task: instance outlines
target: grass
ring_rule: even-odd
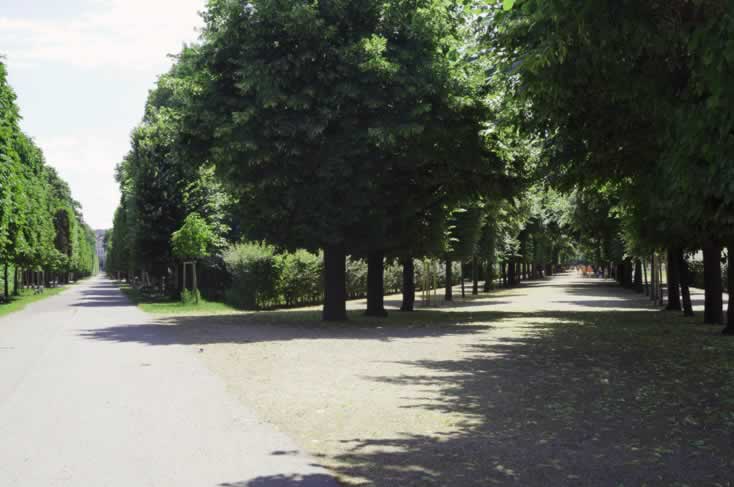
[[[135,289],[128,286],[122,286],[121,290],[130,300],[145,312],[153,314],[171,316],[212,315],[232,314],[241,313],[240,311],[222,302],[208,301],[202,298],[198,304],[188,303],[186,304],[180,301],[169,298],[153,297],[148,296]]]
[[[34,294],[34,292],[29,290],[21,292],[21,296],[11,296],[9,303],[0,303],[0,317],[16,312],[20,311],[28,305],[32,303],[40,301],[49,297],[57,295],[66,289],[67,289],[66,285],[54,288],[46,288],[42,294]]]

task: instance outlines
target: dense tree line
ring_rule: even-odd
[[[667,288],[667,308],[690,311],[688,258],[702,248],[705,259],[707,322],[721,322],[721,251],[731,238],[731,167],[726,156],[731,133],[726,109],[730,92],[724,76],[730,68],[718,36],[728,28],[726,2],[589,2],[581,8],[571,0],[549,3],[536,0],[485,2],[450,0],[360,1],[210,0],[203,15],[205,24],[199,43],[184,48],[171,71],[160,78],[149,98],[143,122],[132,135],[132,150],[117,171],[123,194],[109,241],[112,269],[158,283],[167,278],[180,291],[180,263],[172,252],[171,236],[191,213],[203,216],[217,237],[207,259],[211,271],[227,271],[220,257],[228,245],[243,240],[268,243],[284,255],[302,249],[323,255],[324,319],[344,319],[347,290],[347,258],[367,261],[367,314],[383,316],[384,263],[397,262],[403,266],[403,310],[413,310],[416,290],[428,284],[416,278],[415,263],[425,258],[441,261],[446,283],[445,299],[453,299],[453,263],[459,262],[459,282],[471,279],[471,293],[553,274],[559,264],[575,261],[593,262],[598,272],[659,301]]]
[[[682,309],[692,313],[688,289],[690,280],[686,256],[703,251],[706,297],[705,322],[722,323],[721,247],[732,248],[734,185],[734,166],[731,162],[732,122],[731,45],[726,40],[734,24],[731,3],[719,0],[590,2],[523,0],[506,9],[490,8],[485,11],[485,43],[492,48],[515,96],[532,108],[521,120],[528,132],[548,136],[543,162],[555,184],[575,193],[583,216],[579,223],[588,240],[593,239],[599,262],[614,263],[614,271],[622,284],[637,288],[649,264],[652,285],[660,289],[660,261],[667,265],[668,309]],[[734,317],[730,306],[726,333],[734,333]]]
[[[15,95],[8,83],[5,64],[0,60],[0,261],[2,276],[3,297],[7,300],[11,292],[18,294],[25,285],[47,286],[54,282],[67,282],[75,277],[82,277],[94,273],[97,269],[94,232],[83,221],[80,205],[73,199],[69,188],[52,167],[46,165],[42,151],[19,127],[20,114]]]

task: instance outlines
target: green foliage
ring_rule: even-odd
[[[225,265],[232,278],[232,287],[227,290],[226,296],[227,302],[238,307],[246,309],[255,309],[275,305],[278,295],[281,272],[281,262],[272,246],[260,243],[244,243],[234,245],[227,249],[224,254]]]
[[[15,96],[7,81],[5,65],[0,59],[0,261],[13,264],[24,269],[45,270],[61,273],[73,272],[78,276],[90,275],[98,269],[94,238],[91,231],[83,221],[79,204],[73,199],[67,184],[59,178],[55,170],[46,165],[43,154],[30,137],[21,132],[18,125],[19,111],[15,103]]]
[[[194,260],[202,258],[209,255],[211,246],[215,241],[215,235],[205,220],[197,214],[193,213],[185,218],[183,226],[172,234],[171,239],[173,255],[183,260]]]
[[[196,304],[200,303],[201,299],[201,295],[198,289],[193,290],[185,289],[181,293],[181,303],[185,305],[189,305]]]
[[[304,250],[294,252],[279,255],[280,283],[279,288],[285,305],[290,306],[320,302],[323,292],[322,287],[323,259],[321,255],[313,254]]]

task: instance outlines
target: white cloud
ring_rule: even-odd
[[[94,132],[85,132],[84,135],[61,135],[35,140],[43,151],[48,162],[71,187],[74,198],[82,203],[85,220],[94,228],[107,228],[111,226],[112,214],[119,201],[119,191],[114,177],[115,161],[121,161],[128,148],[127,139],[114,133]]]
[[[56,62],[86,68],[114,68],[128,70],[162,70],[168,65],[167,54],[174,54],[179,51],[183,42],[189,42],[198,38],[195,30],[201,23],[198,13],[204,6],[204,0],[99,0],[86,12],[80,12],[71,19],[41,19],[29,17],[9,17],[0,15],[0,45],[10,61],[17,67],[38,65],[45,62]]]
[[[198,12],[204,8],[206,0],[68,0],[63,8],[51,13],[31,1],[14,8],[12,14],[0,12],[0,55],[6,55],[11,81],[18,94],[18,100],[24,119],[22,126],[43,150],[47,160],[70,185],[74,198],[82,203],[85,219],[93,228],[110,228],[114,210],[119,202],[119,190],[114,179],[114,168],[129,148],[129,132],[142,114],[147,90],[152,87],[156,76],[167,70],[171,63],[168,54],[176,54],[184,43],[198,38],[197,28],[202,24]]]

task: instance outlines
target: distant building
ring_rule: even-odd
[[[105,269],[106,254],[105,243],[105,238],[108,230],[95,230],[96,242],[96,253],[98,257],[100,271],[104,271]]]

